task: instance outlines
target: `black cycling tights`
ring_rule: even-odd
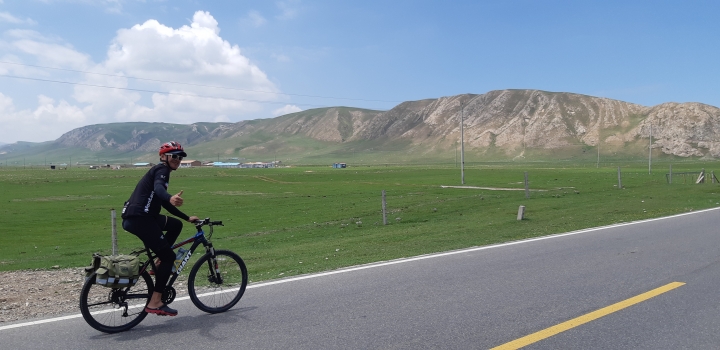
[[[180,220],[162,215],[156,216],[135,216],[124,219],[122,225],[123,229],[135,235],[142,240],[146,247],[151,249],[158,257],[162,261],[156,271],[156,277],[154,291],[162,293],[170,277],[172,268],[175,258],[175,253],[171,248],[175,241],[178,237],[182,230],[183,224]],[[166,234],[162,235],[165,230]]]

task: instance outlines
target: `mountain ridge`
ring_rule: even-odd
[[[351,107],[330,107],[307,110],[268,119],[247,120],[235,123],[197,123],[186,125],[159,123],[118,123],[91,125],[75,129],[50,142],[54,147],[79,149],[106,154],[152,154],[163,141],[172,139],[199,150],[198,154],[236,155],[289,154],[320,156],[340,152],[367,152],[390,149],[419,158],[432,154],[446,153],[455,148],[460,137],[460,118],[464,121],[465,150],[478,156],[513,159],[524,156],[528,153],[563,156],[571,156],[599,147],[606,152],[633,153],[646,152],[652,132],[652,149],[660,155],[683,157],[718,158],[720,152],[720,108],[696,102],[683,103],[667,102],[652,107],[606,98],[571,93],[534,90],[509,89],[490,91],[484,94],[466,94],[403,102],[385,112]],[[15,144],[0,146],[0,152],[11,154]]]

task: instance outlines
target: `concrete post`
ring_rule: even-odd
[[[113,209],[111,209],[111,224],[112,234],[111,238],[112,242],[112,255],[117,255],[118,248],[117,239],[116,218],[116,211]]]
[[[382,211],[383,221],[383,225],[387,225],[386,205],[386,191],[384,190],[382,190]]]

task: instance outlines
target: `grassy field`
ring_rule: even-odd
[[[465,169],[466,186],[520,189],[503,190],[444,188],[440,185],[460,185],[460,169],[451,166],[357,167],[338,169],[326,167],[302,167],[271,169],[180,169],[172,174],[170,193],[184,190],[185,205],[181,209],[188,214],[225,221],[226,226],[217,229],[213,238],[216,248],[233,250],[241,255],[247,263],[252,281],[256,281],[333,269],[358,264],[565,232],[584,228],[657,217],[720,206],[720,183],[694,184],[688,177],[675,176],[673,185],[666,182],[667,164],[655,164],[652,176],[645,165],[627,165],[622,168],[622,189],[617,188],[617,167],[577,167],[547,163],[525,164],[477,164]],[[77,267],[88,265],[92,252],[110,252],[110,209],[120,209],[146,169],[96,170],[73,168],[66,170],[28,169],[5,167],[0,170],[0,222],[4,244],[0,245],[0,271],[34,268]],[[673,164],[674,173],[719,169],[717,162]],[[120,247],[123,252],[142,246],[138,238],[121,230],[118,222]],[[382,225],[381,190],[387,191],[388,225]],[[529,173],[531,197],[526,200],[524,190],[524,171]],[[516,221],[519,204],[527,207],[526,220]],[[194,231],[188,223],[181,237],[190,236]]]

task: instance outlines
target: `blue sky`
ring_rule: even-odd
[[[517,0],[497,1],[371,1],[287,0],[279,1],[101,0],[0,0],[0,143],[52,140],[75,127],[100,123],[135,121],[184,123],[265,118],[310,108],[339,105],[385,110],[403,101],[471,93],[480,94],[499,89],[537,89],[599,96],[650,106],[666,102],[700,102],[720,107],[720,79],[718,2],[712,1],[560,1]]]

